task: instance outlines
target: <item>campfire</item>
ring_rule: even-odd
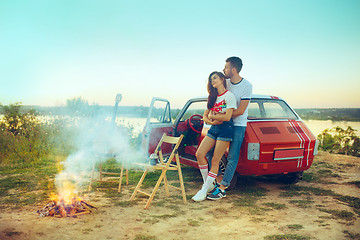
[[[60,193],[58,195],[54,194],[50,197],[50,201],[41,209],[37,211],[40,217],[52,216],[53,217],[72,217],[76,218],[79,215],[91,213],[98,208],[86,202],[84,198],[78,197],[77,184],[74,183],[74,181],[65,178],[60,178],[58,185],[58,189]]]
[[[42,209],[37,211],[40,217],[44,217],[49,216],[61,218],[62,217],[72,217],[76,218],[79,215],[91,213],[92,213],[94,209],[95,211],[97,208],[90,204],[86,202],[86,201],[79,197],[74,197],[69,201],[65,201],[65,199],[56,197],[52,201],[45,205],[46,206]]]

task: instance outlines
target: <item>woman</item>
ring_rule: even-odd
[[[212,72],[209,77],[207,89],[209,94],[207,104],[207,108],[204,113],[203,117],[203,121],[211,125],[211,126],[207,134],[201,143],[196,153],[196,155],[200,171],[202,175],[204,182],[202,187],[195,196],[191,197],[195,201],[204,201],[209,190],[212,190],[218,172],[220,160],[232,140],[233,130],[232,113],[235,108],[236,110],[236,100],[234,95],[230,92],[226,90],[226,83],[224,75],[220,72]],[[213,156],[211,162],[211,168],[208,172],[208,165],[206,157],[207,152],[213,148],[215,145]],[[217,120],[213,120],[210,116],[217,115]]]

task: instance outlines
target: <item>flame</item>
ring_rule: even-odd
[[[76,186],[73,182],[69,181],[63,181],[62,184],[61,188],[59,189],[60,191],[58,195],[60,196],[58,197],[66,203],[64,204],[70,204],[74,198],[77,198],[77,193]]]
[[[51,201],[59,202],[63,202],[65,204],[70,204],[75,200],[81,201],[83,200],[82,198],[78,196],[78,191],[76,187],[76,184],[69,180],[63,180],[60,186],[58,186],[58,194],[52,193],[51,193],[49,197]]]
[[[54,193],[51,193],[49,197],[50,199],[50,200],[54,201],[58,200],[58,195]]]

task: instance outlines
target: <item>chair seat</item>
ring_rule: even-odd
[[[164,169],[171,170],[178,170],[178,167],[175,165],[171,164],[168,166],[165,164],[163,164],[159,163],[155,165],[152,165],[144,163],[138,163],[134,164],[142,167],[143,167],[147,169],[151,169],[160,170],[166,168]]]

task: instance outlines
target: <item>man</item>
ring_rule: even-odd
[[[248,81],[239,75],[243,65],[242,60],[238,57],[229,57],[226,61],[225,66],[223,70],[227,83],[227,89],[235,95],[237,103],[237,109],[234,110],[232,116],[234,123],[234,131],[233,140],[230,144],[227,160],[228,161],[223,178],[220,183],[212,192],[207,198],[213,200],[217,200],[226,197],[226,193],[225,189],[229,186],[231,181],[233,177],[237,166],[240,153],[240,149],[243,141],[247,124],[248,108],[252,93],[252,84]],[[217,116],[214,114],[210,113],[209,117],[216,120]]]

